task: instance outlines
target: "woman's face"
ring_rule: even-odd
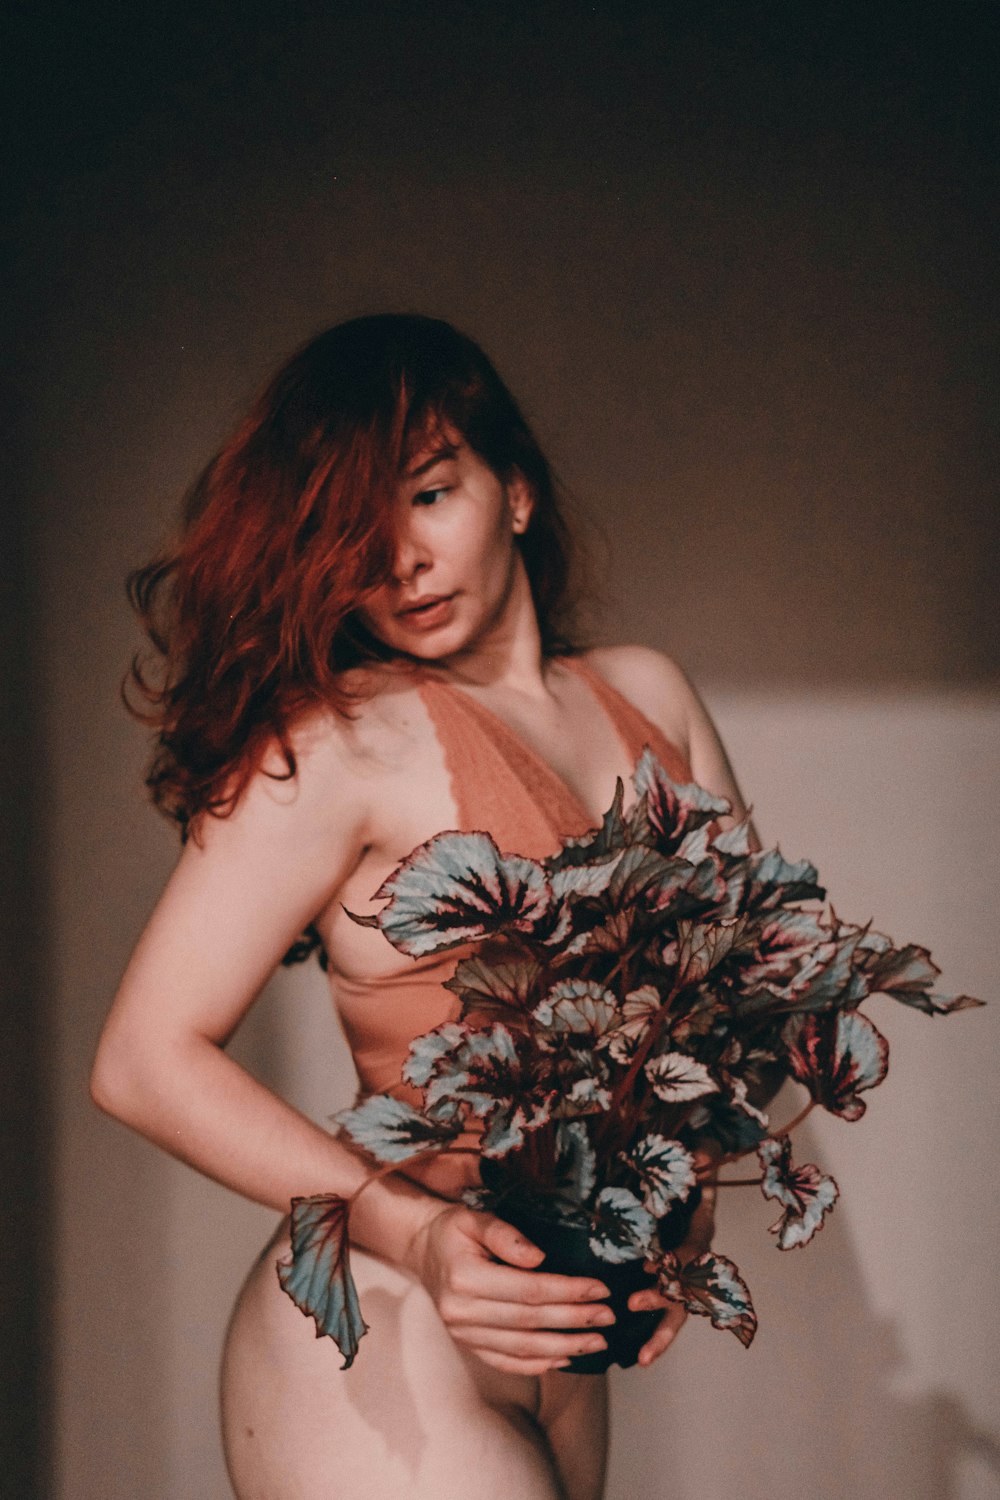
[[[392,579],[367,599],[357,612],[369,630],[388,647],[424,659],[442,659],[469,648],[502,620],[521,561],[515,537],[526,528],[532,510],[528,484],[518,475],[505,485],[458,434],[438,433],[416,453],[398,490],[396,501],[396,553]]]

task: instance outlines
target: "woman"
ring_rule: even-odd
[[[179,819],[187,836],[181,858],[130,961],[101,1039],[91,1087],[98,1105],[216,1180],[285,1214],[293,1195],[352,1194],[371,1174],[361,1157],[251,1078],[223,1049],[271,972],[304,928],[318,938],[364,1091],[396,1087],[409,1040],[453,1014],[449,955],[412,962],[345,914],[373,910],[372,893],[408,852],[444,828],[487,828],[502,847],[539,857],[596,822],[647,742],[670,768],[743,805],[713,725],[681,671],[664,656],[637,646],[575,652],[565,629],[569,545],[548,467],[514,401],[479,348],[445,324],[416,316],[359,318],[322,334],[286,365],[196,487],[177,548],[135,576],[134,597],[167,666],[161,689],[148,687],[161,744],[149,781],[159,806]],[[223,1365],[223,1428],[232,1483],[241,1500],[382,1496],[597,1500],[603,1487],[606,1429],[604,1379],[567,1372],[569,1356],[603,1346],[610,1315],[602,1283],[534,1271],[542,1255],[507,1223],[457,1201],[477,1173],[474,1156],[452,1156],[374,1181],[351,1210],[352,1268],[370,1331],[350,1371],[281,1290],[274,1266],[288,1251],[286,1219],[250,1274],[232,1318]],[[640,1360],[649,1365],[669,1346],[685,1314],[648,1292],[633,1304],[665,1311]],[[695,1253],[711,1234],[711,1194],[706,1192],[688,1243]]]

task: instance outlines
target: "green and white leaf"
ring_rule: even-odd
[[[667,1103],[678,1103],[687,1102],[718,1091],[718,1085],[705,1065],[684,1053],[669,1051],[648,1060],[643,1067],[657,1097]]]
[[[665,1216],[673,1203],[686,1201],[697,1180],[693,1158],[680,1141],[653,1133],[642,1138],[630,1159],[642,1182],[644,1206],[658,1219]]]
[[[621,1263],[647,1257],[652,1250],[656,1226],[654,1218],[635,1195],[626,1189],[617,1187],[606,1187],[599,1193],[594,1206],[594,1229],[589,1241],[594,1254],[610,1263]]]

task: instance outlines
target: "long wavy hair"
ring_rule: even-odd
[[[392,515],[400,476],[419,443],[440,428],[456,430],[504,483],[517,471],[527,480],[535,499],[530,525],[519,539],[547,655],[571,649],[570,539],[549,465],[513,397],[479,346],[445,322],[421,316],[389,314],[352,319],[315,337],[279,370],[236,432],[204,470],[187,495],[180,535],[170,548],[128,577],[129,595],[159,659],[159,672],[137,655],[122,687],[130,712],[157,730],[156,750],[146,780],[156,807],[194,833],[203,814],[226,815],[235,805],[269,745],[280,745],[287,778],[296,774],[290,730],[302,710],[321,702],[347,714],[357,695],[344,683],[346,670],[393,654],[365,630],[356,612],[368,594],[390,578],[395,550]],[[130,702],[129,689],[138,689],[144,707]]]

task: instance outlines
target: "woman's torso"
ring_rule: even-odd
[[[502,850],[539,858],[555,852],[562,838],[578,836],[599,823],[613,796],[616,776],[624,780],[628,805],[629,776],[647,743],[676,779],[691,779],[685,754],[598,670],[614,653],[552,659],[547,670],[550,701],[536,706],[508,697],[479,695],[446,681],[432,668],[384,678],[351,727],[351,763],[357,790],[369,807],[367,842],[352,872],[315,922],[326,949],[331,990],[357,1068],[362,1092],[390,1091],[413,1099],[399,1077],[412,1038],[457,1015],[458,1001],[443,987],[466,948],[414,960],[397,952],[377,929],[359,927],[348,914],[378,910],[373,893],[412,849],[445,829],[488,831]],[[459,1155],[414,1165],[412,1174],[437,1191],[454,1197],[478,1175],[474,1157]]]

